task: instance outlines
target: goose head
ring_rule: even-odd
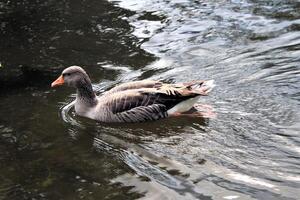
[[[65,69],[64,69],[60,76],[53,82],[52,81],[51,87],[54,87],[62,85],[66,85],[72,87],[79,88],[82,86],[91,84],[91,82],[87,74],[81,67],[77,66],[71,66]]]

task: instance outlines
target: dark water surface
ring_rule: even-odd
[[[0,81],[1,85],[0,102],[0,199],[138,199],[299,199],[300,195],[300,38],[300,2],[292,0],[242,0],[222,1],[163,0],[79,1],[57,1],[53,0],[39,1],[17,1],[0,1]],[[198,79],[215,79],[217,86],[210,96],[203,98],[201,102],[212,106],[217,115],[217,119],[169,119],[151,123],[110,125],[98,123],[76,116],[71,102],[75,99],[73,89],[65,88],[52,89],[48,86],[64,67],[75,64],[83,66],[90,75],[97,93],[107,90],[117,83],[143,79],[158,79],[170,82],[177,82]]]

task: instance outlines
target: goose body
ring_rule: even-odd
[[[140,122],[157,120],[171,116],[175,116],[182,113],[189,111],[202,95],[206,95],[214,86],[213,81],[196,81],[184,83],[172,84],[168,84],[157,81],[147,80],[130,82],[121,84],[115,87],[99,96],[96,96],[92,88],[91,82],[86,72],[80,67],[76,66],[72,66],[65,69],[60,77],[51,84],[52,87],[65,84],[77,89],[77,93],[75,103],[75,110],[78,115],[103,122]]]

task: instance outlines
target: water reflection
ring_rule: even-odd
[[[1,19],[0,34],[1,51],[0,60],[2,66],[0,75],[1,87],[6,85],[20,87],[20,84],[32,85],[46,84],[53,79],[55,73],[60,72],[65,66],[76,65],[92,67],[97,68],[97,62],[110,61],[116,64],[124,65],[128,65],[135,68],[146,65],[149,61],[153,61],[154,57],[139,48],[138,40],[131,35],[131,28],[128,24],[122,17],[130,16],[133,12],[115,7],[111,4],[105,1],[91,1],[87,4],[80,1],[46,1],[42,2],[38,1],[17,0],[0,4],[3,11],[0,14]],[[103,73],[97,73],[98,77],[104,76]],[[32,80],[33,76],[39,84]]]
[[[206,2],[184,1],[164,1],[154,2],[150,0],[141,2],[133,1],[121,1],[117,5],[137,12],[127,20],[137,29],[136,33],[140,33],[152,27],[155,34],[149,35],[147,41],[142,46],[145,50],[172,61],[175,60],[173,65],[165,71],[161,71],[152,67],[151,78],[181,81],[187,78],[196,79],[200,77],[217,80],[218,86],[213,94],[203,101],[212,102],[218,113],[218,118],[211,121],[205,129],[205,135],[196,127],[192,130],[185,130],[183,134],[192,133],[189,137],[181,136],[174,147],[168,144],[171,139],[166,139],[166,144],[158,140],[152,143],[147,144],[147,149],[157,154],[170,156],[174,160],[178,160],[191,168],[196,175],[199,169],[192,167],[195,163],[194,157],[199,154],[207,160],[206,165],[212,161],[215,167],[204,166],[208,175],[214,177],[208,180],[216,185],[206,186],[207,191],[221,189],[226,189],[221,193],[225,196],[227,191],[236,192],[236,198],[262,198],[261,194],[273,198],[285,199],[290,197],[297,198],[295,187],[300,186],[298,181],[291,183],[291,179],[286,177],[297,177],[299,158],[297,151],[299,143],[297,140],[282,136],[283,132],[295,132],[289,126],[297,126],[299,113],[298,90],[299,80],[297,63],[300,44],[297,27],[299,23],[298,15],[294,13],[298,4],[294,2],[234,1],[230,3],[222,1]],[[134,19],[143,16],[146,11],[159,16],[163,16],[160,27],[151,26],[152,19],[144,20],[142,24]],[[213,192],[208,192],[217,199],[224,197],[218,196]],[[201,180],[199,185],[205,187],[206,180]],[[218,184],[218,180],[225,180],[226,183]],[[273,14],[269,11],[281,10]],[[284,125],[283,129],[277,127]],[[260,189],[265,188],[265,193]]]
[[[139,1],[120,1],[58,2],[53,1],[35,2],[14,1],[6,4],[0,3],[5,12],[0,14],[3,19],[1,26],[0,61],[5,70],[18,68],[15,73],[26,77],[16,89],[7,88],[0,94],[0,147],[1,171],[0,197],[4,199],[77,199],[81,198],[100,199],[273,199],[298,199],[300,183],[299,112],[299,12],[299,3],[295,1],[192,1],[188,0],[178,1],[153,0]],[[72,64],[83,65],[92,77],[93,87],[98,95],[119,83],[133,80],[154,79],[172,82],[201,79],[214,79],[218,84],[211,95],[201,99],[201,103],[211,104],[218,114],[216,119],[167,119],[158,122],[126,125],[118,124],[103,124],[76,116],[73,109],[74,91],[64,88],[49,90],[48,85],[61,69]],[[31,67],[38,66],[37,72]]]

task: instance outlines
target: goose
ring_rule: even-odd
[[[66,85],[77,89],[75,104],[75,111],[77,115],[102,122],[139,122],[152,121],[170,117],[183,116],[187,115],[196,116],[200,114],[196,112],[188,113],[195,105],[201,96],[206,96],[212,89],[215,85],[213,80],[207,81],[194,81],[182,83],[170,84],[154,80],[145,80],[129,82],[118,85],[99,96],[97,96],[93,90],[90,78],[83,68],[76,66],[72,66],[63,70],[61,74],[51,85],[51,87],[56,87],[62,85]]]

